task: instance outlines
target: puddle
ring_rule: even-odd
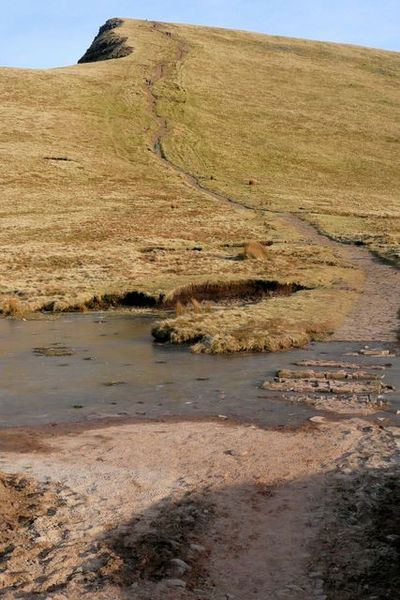
[[[310,348],[275,354],[238,354],[223,356],[193,355],[186,348],[155,344],[150,333],[153,319],[123,314],[64,314],[55,320],[20,321],[0,320],[0,427],[86,420],[108,417],[135,417],[144,419],[171,416],[201,417],[222,415],[269,427],[298,425],[321,411],[301,404],[285,402],[279,394],[259,389],[267,378],[273,377],[279,369],[292,368],[297,361],[318,359],[337,360],[348,352],[358,352],[363,346],[361,342],[337,342],[313,344]],[[385,382],[400,388],[400,358],[396,356],[389,359],[393,366],[385,371]],[[388,357],[359,356],[356,362],[386,365]],[[389,394],[388,400],[400,409],[398,393]],[[68,349],[68,353],[54,351],[38,353],[37,349]]]

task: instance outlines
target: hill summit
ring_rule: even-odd
[[[113,18],[106,21],[104,25],[100,27],[98,34],[87,51],[78,62],[78,64],[90,62],[95,62],[103,60],[108,60],[117,58],[121,58],[130,54],[134,49],[127,44],[128,38],[120,36],[114,32],[115,29],[123,25],[123,20],[118,18]]]

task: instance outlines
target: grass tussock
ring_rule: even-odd
[[[177,317],[181,316],[187,312],[185,306],[178,300],[175,305],[175,313]]]
[[[193,308],[193,311],[197,314],[199,314],[203,312],[204,308],[200,302],[194,298],[191,299],[191,304]]]
[[[342,290],[337,292],[335,298],[331,299],[329,290],[309,290],[284,298],[274,298],[246,306],[227,307],[223,310],[214,309],[206,313],[197,314],[187,312],[174,318],[159,322],[153,327],[152,334],[158,341],[176,344],[190,344],[194,352],[215,354],[245,351],[264,352],[274,352],[296,347],[303,347],[312,340],[322,339],[334,331],[341,322],[354,301],[355,292]]]
[[[208,305],[203,304],[194,298],[191,298],[189,303],[185,304],[178,300],[175,305],[175,313],[177,317],[190,313],[195,314],[200,314],[209,309]]]
[[[0,313],[6,316],[11,317],[15,319],[23,319],[29,316],[32,312],[31,308],[29,304],[21,301],[19,298],[13,297],[9,297],[4,300],[1,306]]]

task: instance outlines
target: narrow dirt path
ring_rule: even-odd
[[[400,271],[388,265],[381,263],[367,251],[352,246],[348,251],[351,260],[366,276],[364,290],[348,315],[343,324],[334,334],[333,339],[338,340],[364,340],[397,341],[399,333],[400,286]]]
[[[172,63],[162,62],[157,65],[153,77],[146,82],[147,86],[149,101],[149,106],[158,123],[158,127],[153,135],[152,142],[152,149],[157,156],[162,161],[170,168],[184,177],[189,186],[194,188],[198,191],[206,194],[219,202],[223,201],[230,204],[234,204],[238,208],[244,210],[258,210],[253,207],[220,192],[208,188],[202,183],[200,179],[172,161],[167,155],[164,148],[163,141],[168,132],[168,122],[167,118],[159,114],[157,109],[158,99],[154,88],[157,83],[165,77],[168,68],[174,67],[183,62],[189,51],[187,44],[169,31],[163,29],[162,23],[153,22],[153,29],[170,40],[177,42],[176,60]]]
[[[379,261],[368,250],[334,241],[319,233],[315,228],[292,213],[279,213],[284,219],[305,237],[308,243],[331,246],[337,250],[341,256],[347,259],[365,274],[365,285],[364,290],[341,326],[332,337],[333,340],[348,341],[397,341],[399,333],[400,288],[400,270]],[[256,208],[221,192],[209,189],[198,178],[170,160],[167,155],[163,146],[163,140],[168,132],[168,119],[159,114],[157,108],[158,101],[154,86],[165,77],[168,68],[173,68],[184,60],[188,53],[187,44],[169,31],[164,30],[161,24],[153,23],[154,30],[177,43],[176,61],[172,64],[163,62],[158,65],[152,80],[148,81],[149,106],[158,122],[158,127],[153,137],[153,151],[162,161],[176,172],[183,175],[188,185],[216,200],[231,204],[242,210],[249,210],[268,213],[268,209]]]
[[[284,215],[285,220],[296,228],[306,238],[308,243],[331,246],[336,249],[344,258],[348,260],[364,273],[366,278],[363,292],[353,306],[342,325],[335,333],[331,339],[341,341],[396,341],[399,331],[400,285],[400,270],[383,263],[373,256],[368,250],[352,245],[348,245],[332,240],[321,234],[311,225],[292,214]]]

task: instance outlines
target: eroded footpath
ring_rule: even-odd
[[[293,214],[285,214],[285,220],[296,228],[304,236],[308,243],[322,245],[328,245],[333,248],[365,274],[364,289],[343,323],[335,332],[331,339],[341,341],[397,341],[399,332],[400,288],[400,270],[390,265],[384,263],[369,252],[366,248],[344,244],[328,238],[320,233],[311,225]]]

